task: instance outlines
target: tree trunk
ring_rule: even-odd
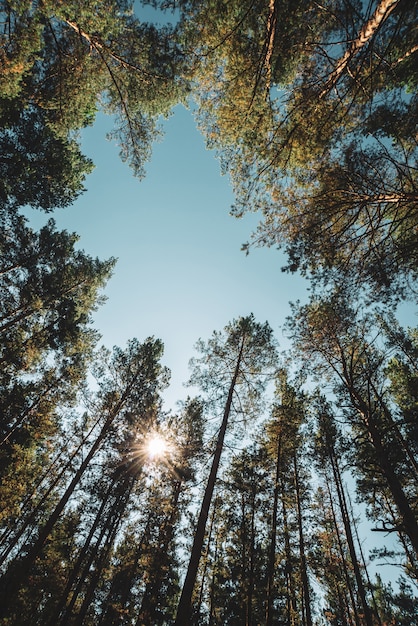
[[[351,386],[349,392],[354,405],[362,417],[369,433],[371,442],[375,450],[378,463],[386,480],[393,497],[394,502],[402,519],[402,526],[410,541],[416,553],[418,553],[418,523],[400,482],[394,470],[391,462],[389,458],[380,433],[371,410]]]
[[[193,621],[193,626],[200,626],[200,615],[203,598],[204,588],[206,575],[208,567],[208,563],[212,538],[212,532],[213,534],[218,504],[218,497],[216,497],[212,508],[212,512],[208,534],[206,550],[205,550],[203,571],[202,572],[201,581],[198,600],[195,615]],[[141,626],[139,623],[135,626]]]
[[[363,26],[359,33],[357,38],[352,42],[348,49],[344,54],[337,62],[334,69],[328,78],[320,95],[322,99],[336,84],[339,78],[346,68],[351,59],[369,42],[381,25],[395,8],[398,3],[399,5],[400,0],[381,0],[374,13],[370,18]]]
[[[138,618],[136,622],[136,626],[147,625],[151,625],[155,623],[155,610],[159,594],[164,578],[164,568],[162,567],[161,559],[167,558],[169,547],[173,537],[175,519],[178,512],[177,507],[183,484],[179,479],[174,485],[173,493],[170,505],[170,512],[160,527],[158,535],[158,547],[154,553],[154,557],[150,566],[151,575],[145,587]]]
[[[239,374],[245,341],[245,337],[243,337],[233,377],[231,382],[225,407],[221,427],[218,436],[215,452],[206,488],[199,515],[188,568],[183,586],[176,617],[175,626],[190,626],[191,620],[191,602],[202,550],[207,520],[215,484],[229,417],[232,406],[233,395]]]
[[[246,626],[252,626],[253,622],[253,604],[254,588],[255,542],[255,493],[253,488],[251,502],[251,514],[249,556],[249,576],[247,592],[247,622]]]
[[[97,425],[98,423],[98,419],[88,433],[82,440],[70,457],[53,480],[35,507],[30,513],[19,529],[16,529],[16,532],[13,538],[9,544],[3,551],[0,557],[0,565],[4,563],[8,555],[12,551],[31,523],[35,521],[37,513],[42,511],[47,499],[59,482],[67,470],[72,467],[72,465],[78,453],[79,453]],[[44,476],[44,477],[51,473],[51,466],[50,466]],[[37,487],[38,490],[43,481],[39,481]],[[3,536],[0,543],[4,543]],[[60,452],[58,459],[63,455]],[[52,465],[52,466],[56,463],[56,459]],[[27,504],[30,500],[26,500]],[[12,528],[8,534],[12,532]]]
[[[114,544],[116,536],[118,531],[129,500],[133,485],[133,481],[131,477],[130,485],[126,485],[126,490],[122,487],[122,491],[119,495],[115,506],[112,510],[104,527],[107,534],[104,545],[101,549],[95,568],[92,573],[81,607],[76,619],[77,624],[83,624],[87,613],[90,606],[104,567]],[[97,553],[97,547],[90,560],[89,569]],[[101,544],[101,537],[98,543]],[[71,617],[69,612],[68,617]],[[88,567],[86,569],[88,574]]]
[[[287,622],[288,626],[294,626],[297,612],[294,581],[293,578],[293,568],[288,523],[287,506],[286,508],[283,480],[282,482],[282,499],[283,521],[284,532],[285,554],[285,572],[287,595]]]
[[[355,625],[357,626],[361,626],[358,615],[358,613],[353,590],[349,574],[341,537],[333,502],[333,495],[331,491],[328,476],[325,476],[326,483],[329,500],[338,544],[344,572],[345,580],[349,594],[354,617]],[[352,624],[349,608],[347,605],[347,617]]]
[[[80,551],[76,562],[73,567],[65,588],[61,596],[60,601],[55,611],[50,623],[50,626],[56,626],[59,622],[61,614],[65,608],[67,603],[67,599],[75,582],[79,579],[80,581],[80,570],[90,547],[91,542],[96,531],[99,525],[102,520],[103,512],[108,501],[114,485],[112,483],[103,497],[99,508],[97,512],[93,523],[90,528],[88,535]]]
[[[355,549],[345,494],[338,463],[332,450],[328,450],[334,477],[339,503],[341,513],[345,531],[348,546],[357,586],[357,590],[359,595],[364,615],[366,626],[373,626],[373,621],[370,609],[368,605],[363,581]]]
[[[312,620],[311,605],[309,583],[305,550],[305,544],[303,530],[303,526],[302,511],[300,495],[300,484],[299,477],[296,454],[295,450],[293,457],[294,473],[298,517],[299,547],[300,545],[301,574],[303,593],[304,624],[307,626],[312,626]]]
[[[88,466],[95,455],[100,448],[112,424],[124,405],[139,375],[139,371],[127,387],[119,401],[106,420],[97,438],[87,454],[48,520],[44,526],[40,531],[38,537],[21,561],[18,568],[10,575],[8,571],[1,579],[2,587],[0,597],[0,618],[6,616],[10,601],[27,579],[30,570],[34,562],[41,552],[45,542],[49,536]]]
[[[280,427],[277,445],[276,467],[273,498],[272,513],[272,521],[270,537],[267,572],[267,590],[266,613],[266,626],[273,626],[273,598],[274,580],[276,553],[277,529],[278,506],[279,490],[280,486],[279,482],[281,457],[281,442],[282,436],[281,427]]]
[[[349,493],[347,491],[347,498],[349,505],[350,509],[348,513],[351,518],[353,525],[355,535],[358,548],[359,548],[360,556],[363,568],[367,581],[368,586],[372,599],[374,611],[374,616],[377,620],[379,626],[383,626],[376,600],[366,563],[356,523],[355,523],[353,510],[352,503]]]

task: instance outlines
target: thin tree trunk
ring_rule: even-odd
[[[286,496],[284,492],[283,480],[282,483],[282,501],[283,519],[285,548],[285,570],[287,594],[287,620],[288,626],[294,626],[297,611],[294,582],[293,577],[293,569],[288,522],[287,508],[285,501]]]
[[[251,522],[250,526],[249,567],[249,575],[247,595],[247,626],[252,626],[253,622],[253,607],[254,585],[255,538],[255,493],[253,489],[251,503]]]
[[[88,433],[82,440],[60,471],[49,486],[33,510],[26,519],[20,529],[18,529],[9,545],[3,551],[0,558],[0,564],[3,564],[9,554],[17,544],[19,540],[32,522],[36,519],[36,514],[43,510],[44,506],[46,503],[47,499],[67,470],[71,467],[74,460],[98,424],[99,420],[97,420]],[[49,475],[51,466],[49,469],[45,475]],[[38,488],[42,483],[43,482],[38,482]],[[1,543],[4,542],[2,536]],[[59,460],[62,453],[58,457]]]
[[[343,522],[348,546],[353,567],[359,596],[364,614],[366,626],[373,626],[373,621],[370,609],[367,602],[365,590],[353,539],[344,488],[342,481],[338,463],[333,451],[328,450],[334,477]]]
[[[132,584],[141,554],[148,539],[151,522],[153,516],[149,514],[143,530],[141,538],[137,545],[123,586],[123,593],[120,594],[118,599],[120,608],[123,613],[125,607],[128,602],[131,592]],[[102,608],[100,620],[97,625],[106,624],[110,626],[117,622],[117,613],[113,607],[114,599],[116,595],[114,590],[121,581],[116,582],[119,573],[115,573],[117,575],[113,577],[111,587],[105,599],[101,604]]]
[[[355,406],[362,416],[368,430],[372,444],[376,452],[378,463],[385,477],[397,508],[402,519],[402,525],[406,534],[407,534],[416,553],[418,553],[418,522],[410,506],[409,501],[405,494],[401,484],[393,468],[384,445],[378,428],[372,414],[368,409],[367,405],[357,396]],[[353,397],[355,394],[351,392]]]
[[[348,589],[351,603],[356,626],[361,626],[358,615],[357,607],[347,565],[340,532],[336,515],[333,503],[333,496],[330,487],[328,476],[325,475],[325,477],[328,494],[335,530],[345,577],[346,584]],[[352,624],[351,617],[349,611],[349,607],[347,607],[348,612],[347,616]]]
[[[203,600],[204,587],[207,569],[208,569],[208,562],[213,531],[216,517],[218,498],[216,497],[212,508],[212,512],[209,529],[208,533],[207,544],[204,557],[204,564],[197,605],[196,610],[195,618],[193,621],[193,626],[199,626],[200,622],[200,613]],[[141,626],[139,623],[135,626]]]
[[[131,478],[130,485],[126,485],[126,489],[122,488],[122,492],[119,496],[116,506],[105,525],[107,536],[94,570],[92,573],[90,581],[79,612],[77,616],[77,624],[83,624],[95,592],[106,562],[108,560],[110,552],[114,544],[117,533],[128,503],[134,482]],[[96,549],[91,556],[96,556]]]
[[[155,613],[158,597],[164,578],[164,569],[161,565],[161,558],[167,558],[169,547],[173,536],[175,519],[178,513],[177,507],[183,484],[181,480],[177,480],[174,486],[173,493],[170,505],[170,511],[160,528],[158,534],[158,547],[153,554],[153,559],[150,568],[151,575],[146,585],[142,600],[138,618],[136,622],[136,626],[147,625],[151,625],[155,623]]]
[[[102,445],[106,436],[108,433],[112,424],[124,405],[139,375],[139,371],[133,378],[125,390],[116,406],[107,418],[97,438],[90,449],[45,525],[40,531],[37,539],[29,549],[26,555],[22,560],[17,570],[13,570],[12,576],[7,572],[0,580],[2,584],[2,588],[0,596],[0,618],[6,616],[10,601],[21,586],[27,579],[30,570],[34,562],[41,552],[45,542],[49,536],[88,466],[95,455]]]
[[[357,545],[359,550],[362,563],[363,569],[365,573],[368,585],[373,602],[374,614],[378,622],[378,626],[383,626],[380,615],[372,585],[367,567],[366,562],[361,544],[360,538],[358,532],[357,525],[354,519],[354,516],[351,498],[349,493],[347,493],[347,498],[349,505],[349,516],[351,517],[352,523],[354,529]]]
[[[188,568],[183,586],[176,617],[175,626],[189,626],[191,618],[191,608],[192,596],[202,551],[207,520],[215,484],[229,418],[232,406],[233,395],[240,370],[241,363],[245,341],[245,337],[243,337],[233,377],[231,382],[225,407],[221,427],[218,436],[215,452],[198,520]]]
[[[273,598],[274,580],[276,553],[277,529],[278,506],[279,490],[280,486],[279,481],[280,474],[281,452],[282,429],[280,427],[277,445],[276,467],[275,476],[272,512],[272,523],[271,527],[269,549],[267,573],[267,590],[266,613],[266,626],[273,626]]]
[[[59,622],[60,617],[67,604],[67,599],[75,582],[80,579],[80,571],[81,567],[90,547],[91,542],[96,531],[99,525],[102,520],[103,512],[108,501],[112,490],[115,484],[111,483],[101,502],[101,503],[87,537],[78,555],[76,562],[73,567],[65,588],[61,595],[59,603],[50,622],[50,626],[56,626]]]
[[[298,516],[298,522],[299,540],[301,564],[301,573],[303,592],[304,620],[305,626],[312,626],[312,618],[310,594],[305,548],[305,543],[303,531],[303,526],[302,511],[300,493],[300,484],[299,477],[296,454],[295,450],[293,457],[295,486]]]
[[[334,366],[334,370],[345,385],[351,400],[353,406],[359,414],[369,434],[370,440],[376,453],[377,462],[386,480],[393,497],[394,502],[402,519],[402,526],[410,541],[416,553],[418,554],[418,522],[406,496],[402,486],[395,472],[382,439],[381,433],[374,416],[372,408],[366,403],[354,384],[350,365],[346,359],[341,348],[341,359],[342,373]]]
[[[241,518],[240,523],[241,555],[241,578],[240,585],[241,597],[242,599],[240,603],[241,605],[242,614],[241,618],[244,625],[248,626],[248,605],[246,601],[246,593],[248,584],[247,581],[247,539],[248,535],[245,511],[245,496],[243,491],[241,491]]]
[[[215,622],[215,617],[216,607],[215,603],[216,581],[216,569],[218,554],[218,533],[216,533],[215,540],[215,546],[213,562],[211,581],[210,590],[210,598],[209,615],[208,626],[214,626]]]

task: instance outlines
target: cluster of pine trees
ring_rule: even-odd
[[[418,268],[417,131],[418,8],[413,0],[325,0],[155,0],[152,5],[173,15],[173,25],[159,26],[139,20],[140,6],[125,0],[0,0],[0,624],[7,626],[105,625],[246,626],[397,626],[418,624],[418,329],[401,327],[394,312],[398,303],[415,300]],[[141,176],[158,132],[158,120],[179,103],[192,103],[200,128],[235,186],[235,215],[256,210],[262,221],[245,249],[264,244],[283,248],[288,256],[287,271],[300,272],[310,280],[311,298],[307,305],[294,304],[286,329],[293,346],[289,360],[279,354],[270,326],[249,316],[234,320],[197,345],[198,355],[191,363],[191,383],[200,395],[188,398],[176,413],[165,411],[161,397],[170,375],[161,364],[163,345],[159,338],[133,339],[124,348],[102,349],[91,319],[116,261],[95,259],[77,248],[77,234],[57,230],[53,218],[37,232],[23,215],[29,207],[50,212],[70,205],[82,191],[93,164],[81,152],[78,133],[102,110],[114,117],[113,137],[136,176]],[[388,544],[373,557],[390,561],[402,576],[393,585],[372,574],[358,511]],[[164,442],[159,452],[152,453],[148,445],[155,435]]]

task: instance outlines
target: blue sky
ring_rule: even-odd
[[[233,197],[228,178],[220,175],[219,165],[213,153],[207,150],[190,111],[179,105],[164,125],[164,135],[154,148],[145,179],[141,181],[134,178],[129,167],[120,160],[117,146],[106,139],[106,133],[111,130],[113,120],[100,114],[94,126],[82,132],[82,149],[95,163],[95,169],[86,182],[87,191],[71,206],[53,213],[58,227],[79,233],[79,246],[91,255],[104,259],[114,255],[118,260],[113,276],[106,289],[107,302],[95,313],[94,324],[102,335],[102,343],[110,348],[114,345],[125,346],[129,338],[137,337],[140,341],[151,335],[161,338],[165,346],[163,363],[171,369],[171,386],[164,395],[166,410],[176,408],[176,402],[185,398],[189,391],[184,385],[188,378],[188,361],[195,354],[194,345],[199,338],[207,339],[214,330],[221,330],[231,319],[253,312],[259,322],[268,320],[282,349],[290,347],[280,328],[290,313],[289,301],[307,300],[306,282],[299,277],[280,272],[286,258],[275,249],[254,249],[247,257],[239,248],[247,241],[259,218],[251,214],[238,221],[229,215]],[[366,551],[377,544],[384,545],[388,537],[368,532],[369,524],[363,520]],[[377,570],[386,578],[396,580],[400,571],[378,565]],[[35,225],[45,222],[51,216],[31,211],[31,219]],[[406,305],[403,322],[414,324],[417,318]]]
[[[147,165],[147,176],[141,181],[134,178],[129,167],[120,160],[117,146],[105,138],[113,120],[100,114],[94,126],[83,131],[82,149],[95,163],[95,171],[87,178],[87,190],[74,205],[53,214],[58,226],[80,234],[79,246],[92,255],[101,258],[118,257],[118,264],[106,290],[107,301],[95,315],[95,326],[101,332],[105,346],[124,346],[129,338],[136,337],[141,340],[151,335],[161,338],[165,345],[164,363],[172,370],[172,383],[166,397],[168,408],[188,394],[181,384],[188,379],[188,361],[194,353],[193,347],[198,338],[208,339],[213,330],[221,330],[231,319],[253,312],[259,322],[269,321],[282,347],[288,346],[279,329],[289,311],[288,300],[305,299],[305,282],[300,278],[284,274],[279,270],[286,260],[276,249],[254,249],[247,257],[240,248],[257,224],[257,216],[251,215],[239,220],[228,215],[233,199],[228,178],[220,175],[219,164],[213,152],[206,150],[203,138],[196,128],[192,113],[179,105],[164,125],[164,136],[154,147],[152,159]],[[45,221],[49,216],[40,215],[35,219]]]

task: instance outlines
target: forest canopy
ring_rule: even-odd
[[[417,130],[418,5],[412,0],[349,0],[303,1],[255,0],[53,1],[0,0],[0,623],[6,626],[32,625],[151,626],[377,626],[418,624],[418,329],[400,325],[395,306],[416,300],[418,271]],[[234,216],[255,211],[260,223],[243,250],[265,245],[286,251],[286,270],[306,277],[311,291],[307,304],[294,303],[285,326],[292,348],[282,353],[270,325],[251,314],[235,318],[197,343],[189,380],[193,393],[172,410],[163,404],[171,373],[163,364],[163,341],[157,337],[131,338],[124,347],[104,348],[93,318],[116,263],[111,251],[104,261],[79,248],[77,234],[58,229],[53,218],[38,230],[31,224],[30,211],[68,209],[86,189],[94,163],[82,153],[81,132],[102,112],[112,117],[112,136],[135,176],[142,177],[163,119],[179,102],[191,108],[208,147],[214,150],[234,189]],[[364,526],[370,536],[386,536],[385,546],[365,553]],[[390,582],[374,572],[373,561],[391,563],[396,574]],[[161,22],[143,21],[139,16],[149,3],[157,10]]]

